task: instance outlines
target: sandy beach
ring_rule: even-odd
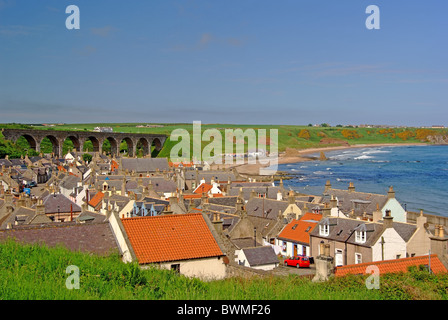
[[[316,160],[308,155],[323,152],[327,152],[339,150],[343,150],[359,148],[381,147],[385,147],[414,146],[426,146],[426,143],[404,143],[400,144],[362,144],[346,146],[324,147],[304,149],[300,150],[294,149],[292,153],[290,149],[288,153],[283,153],[279,154],[278,160],[278,164],[282,164],[295,163]],[[258,163],[256,164],[252,164],[234,165],[239,174],[247,176],[252,176],[263,175],[263,170],[259,170],[268,166]]]

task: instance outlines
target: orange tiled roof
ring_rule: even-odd
[[[309,244],[310,240],[309,234],[314,228],[318,224],[316,223],[322,219],[322,214],[307,213],[302,216],[300,220],[293,219],[281,232],[278,237],[286,240],[290,240],[306,244]],[[317,222],[311,222],[315,220]]]
[[[209,192],[213,187],[212,185],[204,183],[203,183],[197,187],[194,191],[194,193],[200,194]]]
[[[191,213],[187,214],[177,214],[148,217],[144,217],[126,218],[122,219],[122,223],[138,260],[140,264],[153,263],[222,256],[223,254],[212,234],[201,213]]]
[[[390,273],[407,272],[410,266],[429,265],[429,256],[427,255],[425,256],[420,256],[391,260],[372,262],[337,267],[335,271],[335,276],[343,276],[349,274],[365,274],[367,266],[373,265],[378,266],[380,274]],[[436,254],[432,254],[430,263],[432,272],[436,273],[447,272],[446,268],[439,259]]]
[[[93,207],[95,208],[102,200],[104,196],[104,193],[103,193],[100,191],[96,193],[95,196],[90,199],[89,204]]]
[[[119,169],[119,165],[116,161],[112,160],[111,163],[111,171],[116,171],[114,170]]]
[[[182,164],[183,167],[191,167],[195,164],[192,162],[170,162],[167,164],[171,167],[178,167]]]
[[[183,194],[183,198],[186,199],[200,199],[202,196],[202,194]],[[217,194],[208,194],[207,197],[215,198],[216,197],[223,197],[223,195],[219,193]]]

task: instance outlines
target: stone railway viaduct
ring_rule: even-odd
[[[71,140],[77,152],[84,152],[84,143],[89,140],[92,141],[94,152],[102,153],[103,143],[107,140],[110,142],[112,155],[118,156],[120,152],[120,142],[125,141],[128,147],[128,156],[135,157],[137,150],[137,143],[142,146],[144,156],[151,156],[151,145],[160,152],[168,136],[157,134],[129,133],[105,132],[75,131],[43,130],[17,129],[2,129],[2,133],[6,139],[15,142],[22,136],[27,140],[31,148],[40,153],[41,141],[48,137],[53,146],[53,153],[59,157],[63,156],[62,145],[67,138]]]

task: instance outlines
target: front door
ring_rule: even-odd
[[[295,244],[293,244],[293,255],[296,256],[297,256],[297,245]]]
[[[343,259],[342,250],[338,249],[336,249],[335,254],[335,266],[342,266],[343,264]]]

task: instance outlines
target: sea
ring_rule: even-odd
[[[293,177],[289,180],[284,180],[284,187],[301,193],[319,195],[323,193],[326,181],[330,180],[332,188],[347,189],[350,182],[354,183],[356,191],[381,194],[386,194],[391,185],[396,193],[396,198],[406,210],[418,212],[422,209],[425,213],[448,216],[448,146],[436,145],[428,146],[393,146],[356,148],[325,152],[327,160],[323,161],[316,160],[290,164],[280,164],[277,170],[286,172]],[[309,155],[318,158],[320,153]]]

